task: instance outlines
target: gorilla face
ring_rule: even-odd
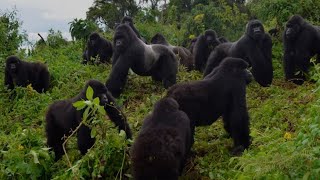
[[[116,51],[119,52],[123,53],[128,48],[130,44],[128,43],[132,42],[130,38],[131,37],[136,37],[130,27],[130,26],[123,24],[122,24],[117,27],[116,32],[114,38],[114,46]]]
[[[261,40],[263,37],[265,33],[262,23],[258,20],[254,20],[250,21],[247,25],[247,28],[246,33],[255,40]]]
[[[6,66],[11,74],[15,74],[17,73],[20,62],[20,60],[18,58],[12,57],[11,58],[10,57],[6,63]]]
[[[108,90],[105,85],[100,82],[96,80],[91,80],[87,83],[86,88],[83,89],[86,91],[89,85],[93,90],[94,92],[93,96],[94,98],[98,97],[100,101],[100,105],[103,106],[107,104],[108,102],[107,94]]]
[[[94,45],[98,44],[98,40],[100,39],[100,35],[97,33],[92,33],[89,37],[89,44],[92,46],[96,46]]]
[[[217,40],[217,35],[215,31],[213,30],[208,30],[206,31],[205,32],[205,36],[206,44],[207,42],[208,46],[213,47],[215,47],[221,43]]]
[[[127,16],[123,17],[123,18],[121,22],[121,23],[129,25],[133,24],[133,21],[131,17]]]
[[[295,15],[296,16],[292,16],[288,22],[287,21],[285,33],[286,38],[290,39],[294,39],[298,34],[301,30],[301,28],[303,24],[303,20],[301,16]]]

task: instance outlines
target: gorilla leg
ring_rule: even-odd
[[[95,141],[95,139],[93,138],[91,138],[91,129],[88,127],[84,125],[81,125],[77,134],[77,140],[78,148],[80,151],[82,155],[86,154],[89,148],[90,149],[92,147]]]
[[[171,86],[175,84],[176,84],[176,78],[178,62],[177,61],[175,58],[171,58],[170,56],[161,56],[159,60],[159,69],[160,77],[162,77],[162,81],[164,86],[166,89]]]
[[[62,145],[64,141],[63,139],[64,135],[64,133],[63,129],[55,125],[52,121],[48,121],[46,127],[47,141],[47,145],[52,148],[55,154],[55,161],[59,160],[62,156],[64,153]]]

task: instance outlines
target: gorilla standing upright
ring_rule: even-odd
[[[286,80],[291,81],[297,84],[302,84],[306,78],[305,75],[308,71],[311,64],[310,60],[313,56],[317,55],[317,62],[320,62],[320,28],[312,25],[305,21],[302,17],[298,15],[293,15],[286,24],[286,26],[283,37],[284,47],[284,68],[285,76]]]
[[[218,66],[223,59],[228,56],[233,57],[241,58],[247,61],[252,67],[252,73],[256,81],[262,86],[269,86],[272,82],[273,76],[272,57],[272,44],[271,37],[265,33],[262,23],[258,20],[250,20],[247,25],[245,34],[237,41],[232,43],[226,42],[216,47],[214,51],[210,54],[204,74],[204,77],[211,72],[214,68]]]
[[[207,62],[207,60],[212,50],[213,52],[214,48],[220,44],[220,42],[216,33],[214,30],[208,29],[210,30],[206,30],[204,35],[201,35],[198,37],[193,49],[194,60],[195,62],[195,69],[201,72],[203,72]]]
[[[152,76],[153,80],[162,81],[165,88],[169,87],[176,83],[176,76],[178,69],[178,63],[176,59],[175,54],[167,47],[163,45],[157,44],[151,45],[147,45],[140,40],[138,38],[134,32],[131,27],[126,24],[120,24],[116,29],[114,37],[114,46],[115,50],[113,58],[113,65],[112,70],[106,83],[106,85],[111,92],[114,97],[118,97],[122,92],[126,82],[128,74],[130,68],[137,74],[143,76]]]

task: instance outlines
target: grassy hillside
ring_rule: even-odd
[[[267,88],[260,87],[256,82],[252,82],[247,89],[247,100],[251,125],[252,146],[240,157],[232,157],[228,151],[232,144],[232,139],[227,137],[220,120],[209,126],[197,128],[193,147],[194,155],[187,163],[182,179],[294,179],[299,178],[316,179],[320,172],[320,151],[319,100],[318,83],[304,83],[301,87],[284,81],[281,62],[281,47],[277,45],[273,49],[274,79],[272,86]],[[81,48],[79,44],[70,44],[55,50],[49,47],[38,48],[27,60],[46,62],[52,75],[52,87],[46,94],[39,94],[30,88],[16,88],[14,92],[8,92],[4,87],[0,85],[0,179],[64,179],[72,177],[78,178],[92,178],[117,179],[130,177],[130,163],[128,159],[128,147],[132,142],[124,140],[123,134],[119,134],[112,123],[105,119],[103,125],[95,128],[105,132],[97,141],[93,148],[82,158],[76,147],[75,138],[68,145],[68,152],[72,165],[71,169],[65,158],[55,163],[47,148],[44,128],[45,124],[44,118],[48,105],[56,100],[69,98],[75,96],[82,88],[88,79],[96,79],[105,82],[111,69],[110,65],[81,65]],[[152,81],[150,77],[141,77],[131,72],[124,93],[118,100],[127,116],[135,137],[138,132],[144,118],[152,109],[155,102],[165,95],[166,91],[161,85]],[[181,66],[177,82],[183,82],[201,79],[202,75],[196,71],[186,72]],[[3,84],[4,74],[2,69],[0,75],[0,84]],[[319,67],[314,70],[316,78],[320,76]]]

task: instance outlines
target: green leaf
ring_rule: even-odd
[[[106,115],[106,112],[103,106],[99,106],[98,108],[98,112],[103,115]]]
[[[85,120],[85,122],[88,118],[90,107],[87,107],[84,112],[83,115],[83,120]]]
[[[93,99],[93,103],[96,105],[100,105],[100,99],[97,97]]]
[[[92,100],[93,98],[93,90],[89,85],[86,92],[86,97],[88,100]]]
[[[74,103],[73,104],[73,105],[78,111],[81,110],[87,106],[88,105],[84,102],[86,101],[78,101]]]
[[[33,150],[31,150],[30,153],[33,157],[33,160],[35,164],[40,164],[39,160],[38,159],[38,154]]]

